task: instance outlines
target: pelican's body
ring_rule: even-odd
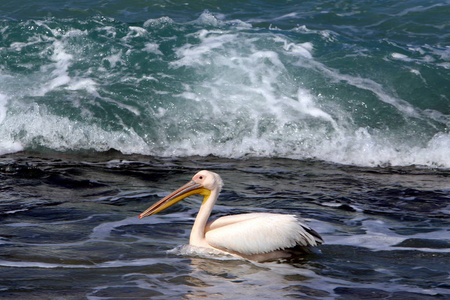
[[[259,261],[263,261],[290,257],[292,248],[308,249],[324,242],[319,234],[303,223],[294,215],[263,213],[251,213],[221,217],[209,223],[208,219],[222,187],[222,180],[218,174],[203,170],[196,174],[191,181],[155,204],[142,213],[139,217],[142,218],[156,213],[193,194],[200,194],[205,197],[192,228],[189,245],[199,247],[210,248],[242,258]]]

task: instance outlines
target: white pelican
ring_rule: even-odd
[[[225,216],[207,223],[208,219],[215,204],[223,184],[222,180],[218,174],[204,170],[197,173],[192,180],[156,203],[139,215],[140,219],[157,213],[191,195],[198,194],[205,196],[191,231],[189,243],[192,246],[208,248],[218,250],[222,253],[230,254],[237,257],[261,262],[281,258],[289,258],[293,256],[293,250],[302,250],[307,253],[313,247],[319,245],[324,242],[318,233],[303,223],[294,215],[266,213],[253,213]]]

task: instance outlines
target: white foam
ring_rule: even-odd
[[[193,45],[188,43],[181,47],[177,49],[176,53],[179,59],[170,63],[170,65],[174,67],[189,66],[201,66],[205,63],[205,59],[207,59],[209,54],[214,53],[213,50],[223,48],[225,44],[229,43],[235,40],[238,37],[234,34],[225,34],[221,31],[209,31],[204,29],[197,32],[194,36],[200,39],[202,42],[198,45]]]
[[[208,11],[204,11],[206,12],[203,12],[195,22],[195,23],[200,24],[206,26],[211,26],[218,27],[221,23],[221,21]]]
[[[391,105],[398,110],[407,115],[411,117],[416,117],[420,118],[420,115],[417,111],[411,104],[404,100],[393,96],[386,92],[382,85],[369,78],[364,78],[340,73],[336,70],[331,69],[320,63],[312,60],[310,62],[311,67],[319,69],[321,73],[329,77],[337,82],[342,81],[346,82],[350,85],[358,88],[363,90],[367,90],[373,92],[377,96],[379,100]],[[300,65],[304,66],[304,64],[300,61]]]
[[[411,61],[411,59],[407,56],[403,54],[397,53],[393,53],[392,52],[391,57],[397,60],[407,61]]]
[[[8,97],[5,95],[0,93],[0,155],[22,151],[23,147],[21,143],[16,141],[13,139],[9,138],[9,135],[6,131],[3,135],[2,132],[2,124],[5,120],[7,117],[7,111]]]
[[[145,46],[144,51],[155,54],[159,55],[163,55],[163,54],[159,49],[159,45],[156,43],[149,43],[151,42],[145,44]]]
[[[71,64],[71,60],[74,59],[72,55],[67,53],[64,49],[64,44],[58,40],[54,40],[53,45],[53,52],[52,59],[55,63],[53,65],[47,66],[43,69],[43,73],[46,73],[46,70],[53,69],[51,72],[51,78],[40,89],[36,91],[36,95],[42,96],[51,91],[57,88],[69,83],[71,79],[68,74],[68,69]]]
[[[3,138],[0,138],[0,155],[11,153],[19,152],[23,150],[24,148],[22,144],[20,142],[8,141],[3,140]]]
[[[149,146],[131,127],[124,131],[107,131],[96,125],[77,121],[47,113],[45,110],[38,107],[31,107],[28,112],[17,115],[13,118],[6,118],[0,128],[0,134],[3,138],[2,144],[7,145],[12,152],[21,150],[23,145],[38,145],[60,151],[73,150],[92,149],[98,151],[106,151],[112,148],[116,149],[124,153],[150,153]],[[20,134],[22,135],[20,143],[16,142],[14,137]]]
[[[217,13],[213,14],[211,13],[207,10],[205,10],[199,17],[198,19],[190,23],[209,27],[218,27],[233,26],[237,28],[251,28],[252,26],[251,24],[238,19],[230,20],[224,20],[224,15]]]
[[[68,150],[90,149],[102,151],[114,148],[125,153],[135,153],[165,156],[213,155],[238,158],[250,155],[269,157],[277,156],[299,159],[311,158],[339,163],[369,166],[386,165],[419,165],[448,168],[450,164],[448,153],[450,139],[448,133],[429,133],[428,141],[422,140],[415,144],[389,132],[356,124],[353,113],[346,107],[339,107],[338,101],[326,98],[302,82],[316,77],[339,86],[344,85],[372,96],[404,118],[406,122],[417,120],[436,128],[435,123],[449,124],[448,116],[433,110],[422,110],[397,96],[382,85],[369,77],[344,74],[314,59],[315,46],[311,41],[296,42],[276,31],[252,31],[246,22],[226,21],[223,16],[205,11],[198,19],[185,26],[197,31],[186,34],[186,43],[173,49],[177,58],[171,61],[163,60],[159,42],[151,39],[150,31],[175,24],[170,18],[149,19],[142,27],[131,26],[124,38],[118,42],[127,44],[125,48],[114,48],[98,61],[99,67],[90,69],[85,74],[71,70],[80,57],[72,42],[74,37],[82,37],[88,33],[78,30],[60,31],[49,28],[53,35],[45,38],[46,53],[52,53],[50,63],[26,78],[20,78],[26,88],[9,89],[10,84],[18,80],[13,76],[1,74],[5,80],[1,87],[0,106],[0,153],[19,151],[25,147],[41,146],[63,151]],[[152,57],[171,70],[144,74],[136,77],[124,76],[118,83],[155,85],[149,101],[135,102],[113,98],[107,91],[103,93],[102,79],[90,75],[100,69],[102,75],[115,77],[106,66],[119,69],[129,64],[125,57],[134,51],[144,54],[156,54]],[[75,117],[56,116],[46,110],[46,103],[33,105],[20,100],[24,96],[43,96],[56,90],[85,91],[95,98],[91,103],[101,107],[105,103],[116,110],[117,120],[115,130],[107,126],[111,120],[90,119],[81,121]],[[448,48],[434,49],[424,47],[411,49],[424,57],[420,61],[425,62],[427,53],[444,58],[448,57]],[[333,33],[307,29],[304,25],[292,30],[297,34],[318,36],[328,40]],[[143,119],[132,123],[121,119],[120,111],[125,111]],[[75,95],[73,102],[74,109],[81,109],[86,116],[92,114]],[[116,35],[114,27],[106,26],[98,30],[111,38]],[[139,43],[138,49],[131,48],[131,39],[149,37],[146,43]],[[410,60],[409,56],[393,52],[388,58],[401,61]],[[11,44],[12,48],[19,50],[25,46],[40,41],[36,38],[21,44]],[[176,78],[179,68],[182,74],[189,74],[188,80]],[[7,113],[12,105],[16,105],[13,120]],[[142,124],[148,122],[159,126],[154,130]],[[411,73],[421,76],[419,71],[411,68]],[[41,26],[46,26],[44,21],[39,21]],[[291,18],[289,14],[279,18]],[[13,96],[17,101],[10,101]]]
[[[314,102],[313,97],[307,90],[299,88],[298,91],[298,96],[299,110],[306,114],[311,116],[315,118],[319,118],[329,122],[333,125],[333,127],[337,128],[337,124],[334,120],[331,115],[325,112],[318,107],[317,106]]]
[[[309,42],[301,43],[300,44],[290,43],[287,40],[279,38],[278,39],[276,38],[275,40],[278,40],[284,43],[284,50],[293,54],[305,57],[306,58],[311,59],[312,57],[313,44]]]
[[[142,36],[146,35],[147,31],[146,29],[141,27],[135,26],[129,26],[129,33],[134,35],[135,36]]]
[[[6,116],[6,108],[8,101],[8,99],[6,95],[0,93],[0,124],[2,123]]]
[[[154,19],[150,19],[144,22],[143,26],[146,28],[149,27],[166,27],[166,26],[174,24],[174,22],[171,18],[167,17],[162,17],[160,18]]]
[[[118,53],[112,54],[104,58],[104,60],[109,62],[111,68],[114,68],[119,64],[123,65],[124,63],[123,59],[122,58],[122,53],[121,49]]]
[[[99,96],[97,92],[96,87],[97,83],[93,80],[88,78],[87,79],[81,78],[80,79],[76,79],[71,81],[67,88],[69,90],[85,90],[88,92]]]
[[[247,36],[239,31],[208,29],[202,29],[192,35],[200,41],[194,44],[187,43],[176,50],[178,59],[170,64],[173,68],[187,67],[200,74],[207,74],[207,80],[194,84],[185,84],[185,91],[176,95],[188,101],[196,101],[207,117],[215,120],[215,124],[220,124],[220,139],[213,132],[201,131],[194,134],[186,133],[185,137],[165,146],[162,155],[166,156],[205,155],[213,154],[219,156],[240,157],[248,155],[261,156],[278,156],[302,159],[311,158],[340,163],[369,166],[386,165],[419,165],[445,167],[450,167],[450,158],[446,157],[448,138],[447,134],[439,134],[429,140],[428,144],[414,147],[408,144],[401,144],[396,138],[387,136],[387,132],[365,127],[355,128],[351,121],[352,117],[341,108],[332,106],[332,101],[313,94],[287,75],[289,74],[286,55],[298,58],[294,65],[318,72],[334,82],[343,82],[358,89],[371,92],[381,101],[391,106],[406,118],[424,119],[434,115],[420,110],[404,100],[391,95],[382,85],[371,79],[343,74],[314,60],[312,53],[314,47],[312,43],[294,44],[281,35],[272,34]],[[280,46],[279,50],[262,47],[260,45],[274,42]],[[319,103],[325,99],[328,107],[324,109]],[[401,55],[393,54],[393,58],[406,59]],[[442,122],[442,116],[436,121]]]

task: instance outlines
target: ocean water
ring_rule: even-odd
[[[0,298],[53,299],[126,299],[143,298],[280,299],[446,299],[450,297],[450,210],[450,1],[192,1],[16,1],[1,1],[0,5]],[[226,184],[212,217],[234,213],[269,211],[300,214],[326,240],[320,254],[309,256],[296,263],[259,263],[208,257],[185,247],[200,201],[193,197],[159,214],[139,221],[137,215],[148,206],[191,178],[200,169],[211,169],[222,176]]]
[[[0,77],[0,154],[23,150],[104,151],[115,149],[126,154],[169,156],[213,155],[232,158],[253,157],[274,157],[323,160],[336,163],[366,166],[389,165],[401,166],[414,165],[449,168],[450,61],[448,3],[436,1],[423,5],[421,1],[402,3],[383,1],[376,3],[337,1],[296,4],[289,2],[205,2],[193,4],[183,2],[105,1],[29,3],[25,0],[1,4]]]

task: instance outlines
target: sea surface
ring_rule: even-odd
[[[148,1],[124,0],[56,1],[0,1],[0,298],[9,299],[359,299],[450,299],[450,18],[450,1]],[[191,197],[156,215],[140,220],[136,217],[150,205],[190,179],[201,168],[218,172],[226,183],[211,217],[248,212],[275,212],[301,215],[325,240],[319,252],[292,262],[257,263],[223,257],[214,257],[187,247],[189,233],[202,199]]]

